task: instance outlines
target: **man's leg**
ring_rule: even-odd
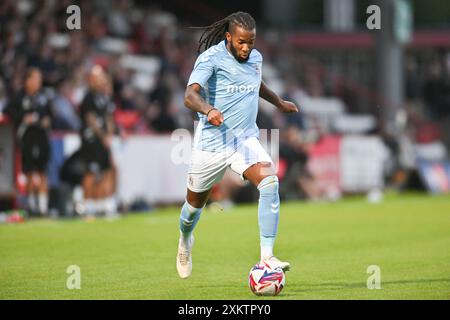
[[[86,216],[90,217],[95,215],[96,213],[96,198],[97,194],[95,186],[96,186],[96,177],[94,173],[88,171],[84,175],[82,180],[82,184],[84,203],[84,211],[86,215]]]
[[[103,171],[100,179],[96,184],[96,196],[98,209],[102,212],[104,212],[106,217],[112,218],[117,217],[117,205],[115,197],[115,185],[116,187],[115,178],[115,172],[114,168],[110,168]]]
[[[274,257],[273,250],[278,228],[280,204],[280,199],[278,191],[279,187],[278,179],[272,166],[271,163],[259,162],[246,169],[243,173],[244,177],[257,187],[260,192],[258,210],[258,220],[260,232],[261,261],[273,261],[275,265],[279,266],[284,270],[289,270],[289,263],[280,261]]]
[[[48,213],[48,179],[45,173],[39,171],[38,175],[39,175],[38,196],[38,205],[39,213],[42,215],[47,215]]]
[[[200,217],[201,212],[208,199],[212,189],[202,192],[198,193],[187,189],[187,193],[186,200],[182,208],[180,218],[180,231],[184,239],[184,240],[188,239],[191,235]]]
[[[187,178],[187,192],[186,199],[181,211],[179,224],[180,234],[177,259],[177,269],[181,278],[186,278],[190,276],[192,269],[192,257],[191,253],[194,239],[193,235],[193,231],[199,221],[201,213],[210,195],[213,186],[221,180],[228,166],[227,159],[228,154],[221,152],[214,152],[199,150],[194,148],[192,151],[191,160]]]
[[[187,193],[186,200],[181,210],[179,226],[180,230],[180,235],[177,258],[177,270],[181,278],[185,278],[189,277],[192,271],[192,257],[191,252],[194,239],[192,235],[194,229],[200,217],[203,208],[206,203],[211,192],[211,189],[198,193],[187,189]]]
[[[28,209],[31,216],[36,215],[38,212],[38,208],[37,189],[37,185],[36,181],[35,174],[34,172],[29,172],[25,174],[27,178],[26,187],[27,198],[28,204]]]

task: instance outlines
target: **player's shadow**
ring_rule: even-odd
[[[350,289],[357,288],[364,289],[368,287],[365,282],[352,283],[340,282],[331,282],[329,283],[304,283],[300,286],[305,289],[289,288],[289,292],[296,293],[302,293],[340,290],[345,289]],[[420,279],[408,280],[386,281],[381,281],[381,288],[391,285],[402,284],[419,284],[423,283],[446,282],[450,282],[450,279],[446,278],[440,279]],[[290,295],[287,291],[284,295]]]

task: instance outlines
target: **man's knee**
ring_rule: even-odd
[[[203,208],[207,201],[209,197],[211,190],[212,189],[203,192],[197,193],[199,192],[194,192],[188,189],[186,199],[189,204],[193,207],[198,208]]]
[[[278,193],[279,183],[278,177],[275,175],[271,175],[262,179],[260,183],[259,182],[258,187],[257,187],[261,194],[271,194]]]
[[[256,186],[258,186],[262,180],[269,176],[273,176],[275,175],[275,171],[273,167],[272,163],[266,162],[259,162],[251,166],[246,170],[244,171],[243,176],[248,180],[254,184]]]

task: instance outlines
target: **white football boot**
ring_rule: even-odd
[[[290,270],[290,263],[281,261],[277,258],[275,256],[271,256],[270,258],[262,260],[261,263],[264,264],[268,265],[269,267],[273,269],[278,267],[282,269],[285,272]]]
[[[189,242],[187,244],[182,240],[182,236],[180,236],[178,248],[177,261],[177,269],[178,273],[181,278],[187,278],[191,275],[192,269],[192,255],[191,253],[194,242],[194,237],[191,235]]]

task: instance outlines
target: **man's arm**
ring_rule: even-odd
[[[222,123],[224,119],[222,113],[217,109],[212,106],[205,101],[200,94],[201,87],[198,83],[193,83],[186,88],[185,97],[185,106],[191,110],[197,112],[207,115],[208,120],[212,125],[218,126]]]
[[[115,126],[114,119],[112,114],[108,114],[106,117],[106,132],[103,133],[102,141],[104,145],[108,148],[110,148],[111,147],[112,139],[114,135],[115,130]]]
[[[115,132],[116,129],[114,119],[112,114],[108,114],[106,117],[106,124],[107,132],[106,132],[108,136],[113,136]]]
[[[281,112],[288,113],[297,112],[299,111],[297,106],[293,103],[292,102],[283,100],[262,81],[261,84],[259,94],[260,97],[265,100],[277,107]]]
[[[95,113],[94,111],[87,111],[84,116],[85,118],[85,122],[87,125],[95,134],[100,140],[104,141],[104,140],[107,135],[105,132],[103,132],[102,128],[98,125]]]
[[[43,108],[44,108],[43,114],[42,114],[40,123],[41,127],[47,130],[51,128],[51,123],[53,115],[52,108],[52,103],[47,100],[47,102]]]
[[[105,131],[98,125],[97,118],[95,110],[93,106],[95,102],[93,97],[91,93],[88,93],[83,99],[79,108],[80,117],[87,127],[92,130],[92,131],[101,141],[105,146],[107,142],[107,135]]]
[[[21,107],[21,101],[19,97],[15,95],[8,103],[5,108],[3,112],[8,116],[14,125],[16,129],[23,123],[21,122],[27,122],[27,124],[31,124],[33,120],[32,116],[27,117],[26,121],[24,120],[25,116]]]

